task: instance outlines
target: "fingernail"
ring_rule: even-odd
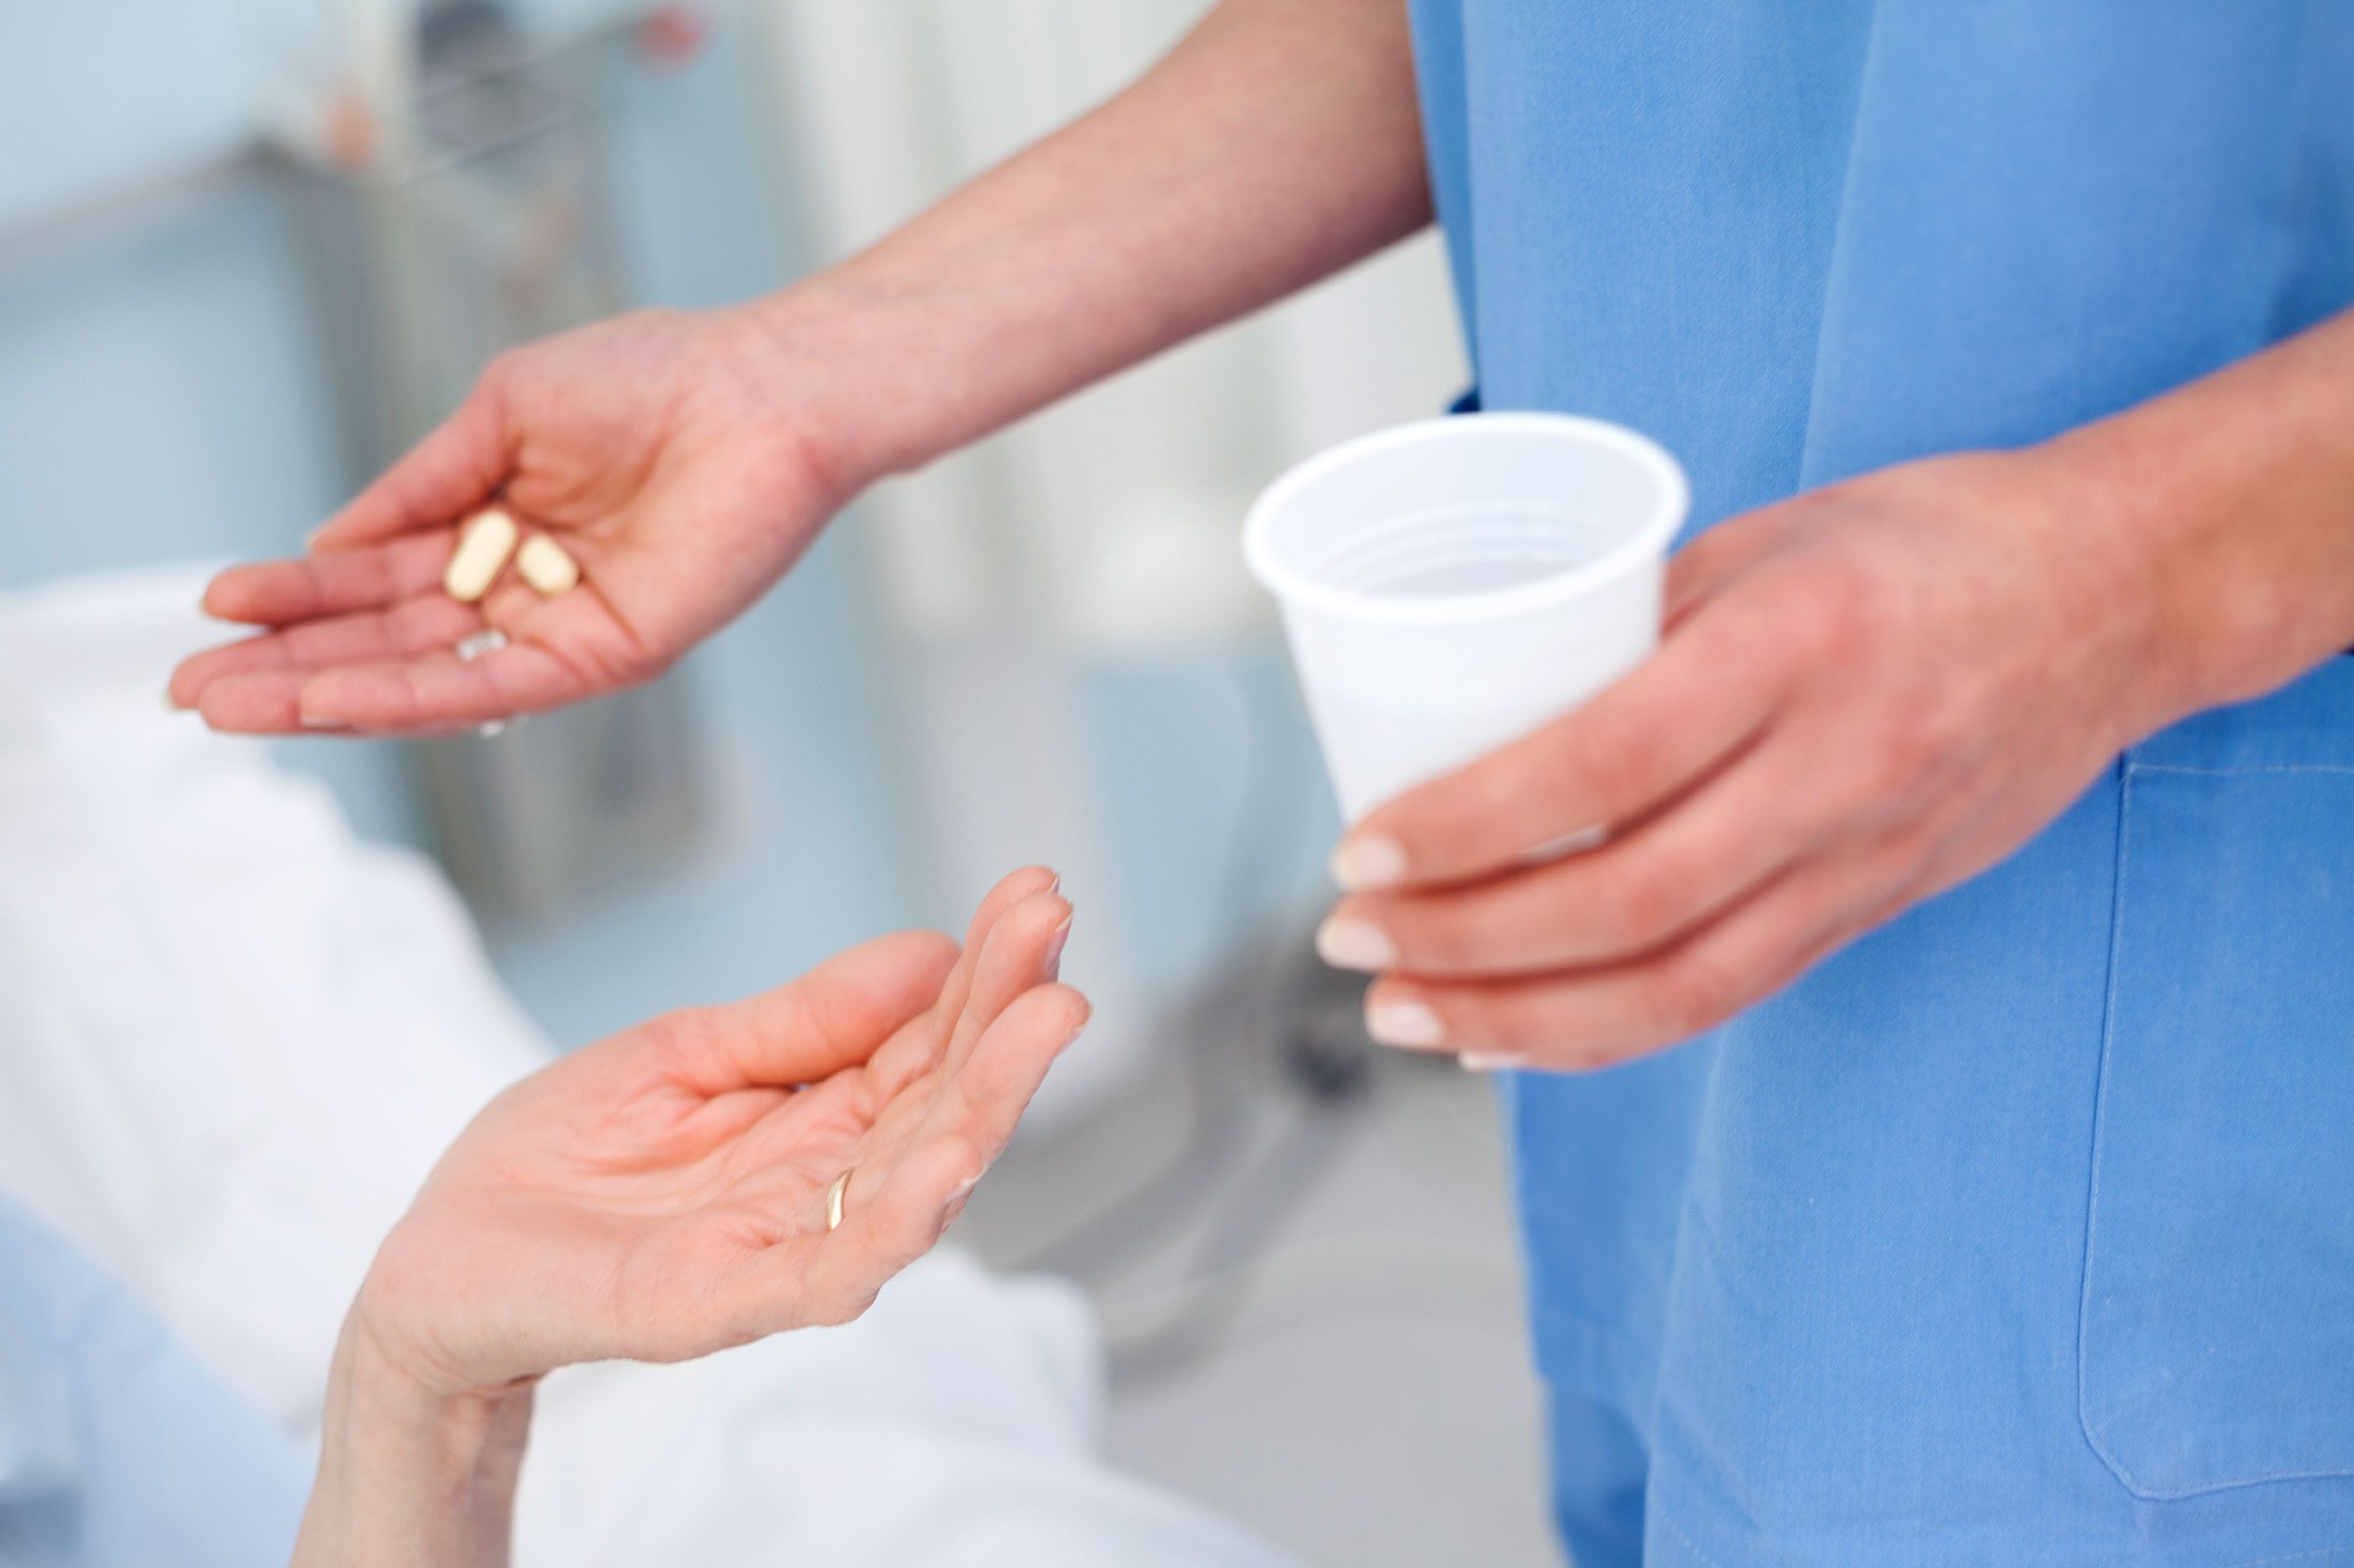
[[[967,1197],[976,1188],[981,1178],[978,1173],[962,1180],[947,1195],[947,1203],[952,1206]]]
[[[1418,1001],[1392,1000],[1372,1004],[1367,1013],[1367,1031],[1376,1042],[1390,1046],[1426,1049],[1439,1046],[1444,1040],[1444,1027],[1436,1011]]]
[[[1536,864],[1594,848],[1602,844],[1608,836],[1607,827],[1595,826],[1564,834],[1538,845],[1525,852],[1521,859],[1526,863]]]
[[[1518,1059],[1508,1055],[1498,1054],[1465,1052],[1458,1057],[1458,1065],[1467,1072],[1483,1073],[1509,1069],[1518,1066]]]
[[[297,714],[301,728],[312,731],[334,731],[349,728],[342,722],[317,716],[307,711],[302,711]]]
[[[326,529],[327,525],[321,525],[306,531],[303,537],[303,543],[306,553],[315,548],[319,538]]]
[[[1378,835],[1363,835],[1345,838],[1333,852],[1330,863],[1331,878],[1345,891],[1357,891],[1387,886],[1402,880],[1407,868],[1404,849],[1391,838]]]
[[[168,685],[163,699],[166,710],[172,712],[187,712],[190,705],[180,702]]]
[[[1059,966],[1070,934],[1071,917],[1067,915],[1051,935],[1042,962],[1042,973],[1045,980],[1050,983],[1058,978]]]
[[[1336,915],[1325,920],[1315,934],[1315,950],[1327,964],[1339,969],[1376,973],[1394,965],[1398,956],[1394,943],[1378,926],[1360,917]]]

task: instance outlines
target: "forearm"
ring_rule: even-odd
[[[964,187],[868,251],[764,303],[759,316],[795,352],[879,372],[829,377],[835,412],[827,456],[845,488],[920,464],[1158,350],[1274,300],[1426,225],[1429,209],[1404,0],[1226,0],[1150,75],[1100,108]]]
[[[529,1387],[493,1397],[474,1395],[452,1398],[429,1393],[375,1354],[364,1332],[348,1322],[338,1342],[327,1398],[319,1471],[302,1522],[293,1559],[294,1568],[370,1568],[432,1563],[436,1568],[503,1568],[509,1560],[512,1509],[534,1398]]]
[[[2154,699],[2143,728],[2269,691],[2354,643],[2354,311],[2187,386],[2053,442],[2047,450],[2083,488],[2086,526],[2105,530],[2130,563],[2124,579],[2149,615],[2147,645]]]

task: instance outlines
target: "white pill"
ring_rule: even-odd
[[[508,639],[497,629],[484,629],[461,639],[454,645],[453,652],[463,662],[471,662],[476,659],[503,649],[508,645]]]
[[[444,589],[453,598],[465,603],[477,601],[487,591],[514,551],[518,531],[513,519],[501,509],[491,508],[479,513],[467,524],[444,573]]]
[[[517,572],[529,585],[543,596],[552,598],[570,591],[580,581],[580,570],[574,558],[548,534],[537,534],[524,542],[516,559]]]
[[[454,646],[453,652],[464,663],[503,649],[509,645],[507,637],[497,630],[486,628],[460,639]],[[504,721],[492,720],[477,727],[476,733],[486,738],[499,735],[507,726]]]

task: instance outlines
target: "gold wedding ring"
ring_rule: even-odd
[[[851,1172],[846,1170],[834,1180],[826,1193],[826,1207],[827,1229],[829,1233],[839,1228],[843,1220],[844,1195]]]

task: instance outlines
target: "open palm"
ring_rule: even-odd
[[[650,311],[629,315],[518,350],[495,361],[460,409],[320,531],[305,558],[232,568],[213,581],[204,602],[214,616],[267,628],[262,634],[191,657],[172,677],[171,697],[220,729],[257,733],[324,730],[429,734],[566,703],[647,681],[752,602],[793,562],[843,498],[814,455],[809,417],[792,405],[773,343],[731,315]],[[584,569],[580,587],[544,600],[509,574],[477,605],[449,599],[439,582],[464,519],[495,499],[529,531],[553,533]],[[508,646],[469,662],[453,645],[486,627],[504,633]]]
[[[1070,912],[1046,871],[1011,875],[984,900],[962,948],[935,933],[904,933],[855,947],[780,989],[735,1005],[682,1012],[624,1033],[554,1063],[494,1099],[449,1149],[381,1251],[355,1308],[355,1322],[396,1365],[434,1391],[455,1394],[497,1388],[573,1362],[616,1358],[663,1361],[691,1358],[793,1327],[844,1321],[860,1313],[888,1280],[933,1244],[1011,1132],[1052,1060],[1085,1023],[1085,1000],[1053,980]],[[846,1172],[841,1226],[829,1230],[827,1190]]]

